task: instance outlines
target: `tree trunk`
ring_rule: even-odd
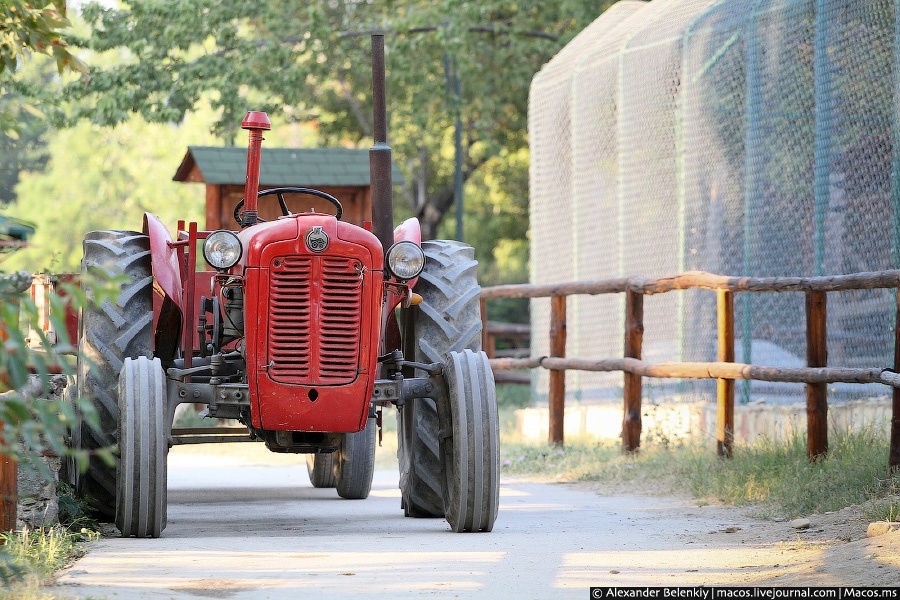
[[[444,216],[454,204],[454,190],[452,182],[426,198],[424,204],[414,207],[414,212],[421,224],[423,240],[434,239],[437,235],[438,228]],[[467,164],[463,171],[463,180],[465,183],[479,167],[486,163],[489,157],[482,157],[473,163]]]

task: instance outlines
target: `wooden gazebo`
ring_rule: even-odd
[[[261,155],[260,190],[278,187],[312,187],[327,192],[340,200],[344,208],[344,220],[359,225],[365,220],[371,220],[371,198],[368,150],[340,148],[264,148]],[[207,230],[224,229],[238,229],[232,215],[235,204],[243,197],[247,152],[245,148],[230,147],[190,146],[172,180],[184,182],[203,182],[206,187],[205,217]],[[316,197],[296,195],[286,197],[288,208],[293,212],[315,210],[328,213],[334,212],[331,204]],[[270,221],[280,215],[275,196],[261,200],[258,216]],[[393,165],[393,183],[403,183],[402,173]]]

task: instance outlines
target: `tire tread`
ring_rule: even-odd
[[[118,378],[125,359],[152,355],[152,287],[153,281],[148,236],[132,231],[93,231],[86,234],[83,245],[82,273],[97,270],[111,276],[122,276],[126,278],[116,299],[104,301],[100,307],[84,309],[81,320],[82,333],[79,338],[79,357],[86,357],[89,361],[79,359],[77,370],[77,392],[80,397],[90,399],[98,415],[100,428],[96,430],[84,423],[72,436],[72,445],[79,449],[94,450],[116,444],[118,421]],[[68,469],[70,480],[78,494],[87,497],[100,520],[112,521],[115,517],[115,470],[97,457],[91,457],[87,471],[83,475],[76,469]]]
[[[472,246],[457,241],[443,240],[430,240],[421,244],[426,257],[426,266],[414,290],[422,297],[422,301],[414,310],[414,331],[404,333],[414,337],[414,359],[418,361],[443,363],[451,352],[465,349],[480,350],[482,325],[478,300],[481,289],[477,281],[477,263]],[[398,457],[400,465],[400,487],[405,515],[415,517],[444,517],[444,494],[439,433],[441,426],[436,403],[430,399],[416,399],[400,409],[398,417]]]

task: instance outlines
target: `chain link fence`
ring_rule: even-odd
[[[840,274],[900,267],[900,147],[893,149],[893,137],[900,134],[900,76],[895,59],[900,36],[893,0],[656,0],[649,2],[619,1],[546,64],[532,83],[529,107],[531,150],[531,282],[547,283],[629,276],[660,276],[693,269],[729,275],[767,276]],[[829,294],[829,365],[850,367],[891,366],[895,299],[891,291],[881,290]],[[805,365],[804,311],[802,294],[737,295],[736,304],[736,361],[776,366]],[[715,361],[715,295],[701,289],[645,298],[644,356],[648,360]],[[602,359],[622,355],[622,296],[570,297],[568,355]],[[566,389],[579,401],[620,398],[621,374],[569,372]],[[715,382],[648,380],[644,385],[648,401],[712,399]],[[740,399],[797,402],[804,392],[799,384],[739,383]],[[548,354],[549,302],[532,303],[533,355]],[[884,394],[880,386],[833,386],[834,400]],[[536,395],[546,394],[546,370],[534,373]]]

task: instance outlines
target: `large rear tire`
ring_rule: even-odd
[[[159,537],[166,524],[167,502],[167,477],[168,429],[166,403],[166,380],[159,358],[140,357],[136,359],[126,358],[119,380],[118,397],[119,414],[118,439],[120,459],[117,474],[116,525],[124,537]]]
[[[83,244],[82,274],[96,269],[112,277],[124,277],[118,297],[95,307],[85,307],[80,320],[79,353],[77,368],[77,395],[90,400],[99,418],[99,429],[94,428],[85,423],[71,431],[71,443],[74,448],[91,451],[116,444],[119,411],[117,397],[119,375],[126,358],[149,357],[153,352],[152,325],[153,320],[152,291],[153,282],[149,238],[137,231],[96,231],[86,234]],[[87,498],[99,519],[113,522],[115,517],[116,497],[116,465],[111,466],[96,456],[91,456],[87,471],[83,473],[72,465],[66,471],[77,494]],[[93,297],[92,290],[86,289],[88,296]]]
[[[447,385],[451,436],[440,441],[445,467],[445,516],[454,532],[491,531],[497,516],[499,503],[499,422],[494,381],[486,353],[467,350],[459,353],[453,351],[444,365],[444,374]]]
[[[307,454],[306,457],[307,470],[311,484],[316,488],[334,488],[336,485],[334,462],[334,457],[335,453],[327,453],[321,454],[317,453],[315,454]]]
[[[403,333],[406,358],[414,361],[443,363],[451,352],[467,349],[480,350],[482,326],[479,303],[480,287],[477,281],[477,264],[472,247],[457,241],[433,240],[422,243],[427,262],[414,291],[422,297],[422,303],[407,310],[412,311],[401,320],[406,324]],[[401,504],[407,517],[445,517],[439,435],[440,422],[435,401],[423,398],[407,402],[398,410],[398,457],[400,472]]]
[[[369,418],[364,429],[355,433],[344,433],[340,449],[335,453],[334,462],[334,474],[338,496],[347,499],[366,499],[370,493],[374,472],[376,425],[374,418]]]

